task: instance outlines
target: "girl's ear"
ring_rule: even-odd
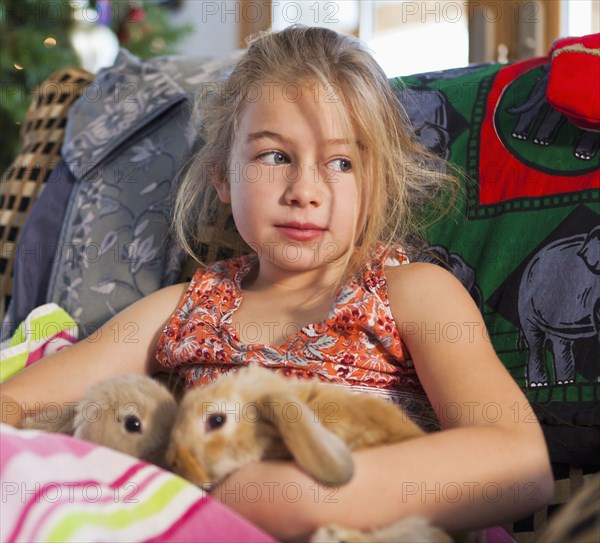
[[[228,179],[224,179],[220,177],[218,178],[214,177],[213,180],[213,184],[215,188],[222,203],[227,204],[231,203],[230,185]]]

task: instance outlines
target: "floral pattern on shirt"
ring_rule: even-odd
[[[391,263],[388,253],[381,248],[357,279],[353,279],[339,289],[335,302],[327,318],[320,322],[308,324],[291,335],[280,345],[250,344],[242,341],[233,323],[233,314],[242,302],[242,280],[257,262],[255,254],[217,262],[196,272],[182,300],[164,330],[157,345],[156,357],[163,367],[178,369],[187,388],[210,383],[222,374],[248,364],[257,363],[289,376],[308,379],[316,378],[325,381],[381,393],[398,403],[422,404],[428,404],[391,312],[388,299],[384,268]],[[397,247],[394,264],[404,264],[409,260]],[[405,401],[399,398],[405,394]]]

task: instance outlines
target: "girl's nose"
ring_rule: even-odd
[[[322,192],[322,181],[319,170],[318,165],[299,166],[291,163],[286,169],[284,173],[284,178],[286,182],[286,186],[283,198],[287,205],[294,205],[300,207],[312,206],[317,207],[321,205],[323,197]]]

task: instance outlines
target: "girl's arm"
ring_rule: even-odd
[[[277,537],[290,540],[303,538],[318,526],[332,522],[362,529],[385,525],[406,516],[421,515],[452,532],[461,532],[495,524],[524,516],[546,504],[552,497],[553,480],[543,435],[529,404],[494,352],[479,311],[461,284],[449,273],[434,265],[417,263],[392,269],[387,275],[391,308],[413,360],[417,373],[445,431],[401,443],[359,451],[354,454],[356,471],[351,483],[337,489],[320,487],[291,462],[262,462],[239,471],[223,484],[218,495],[226,503]]]
[[[154,355],[157,340],[169,317],[175,309],[186,288],[186,284],[179,284],[158,291],[136,302],[105,323],[98,331],[82,341],[47,357],[26,368],[1,385],[1,421],[19,427],[24,411],[39,411],[50,402],[59,404],[78,400],[89,386],[111,376],[140,373],[153,374],[158,368]]]

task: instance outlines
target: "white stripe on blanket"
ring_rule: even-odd
[[[0,382],[4,381],[25,367],[32,364],[40,359],[75,343],[78,338],[78,331],[77,324],[71,316],[56,304],[50,303],[35,308],[19,326],[12,338],[2,343],[0,355]]]

